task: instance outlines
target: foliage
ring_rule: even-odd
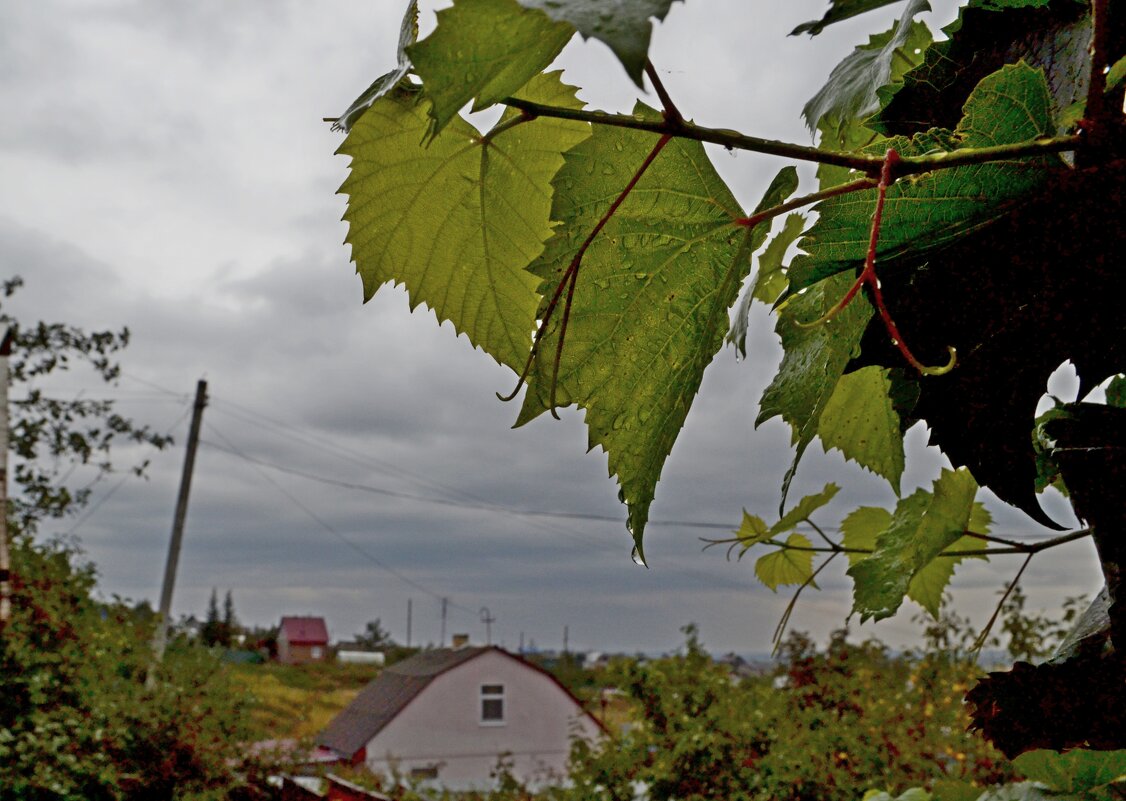
[[[939,42],[915,18],[926,3],[909,2],[896,24],[850,53],[804,110],[819,147],[772,141],[685,121],[646,55],[652,18],[664,18],[669,2],[591,4],[586,0],[454,0],[429,36],[418,42],[413,2],[404,21],[397,67],[338,124],[349,132],[339,151],[351,157],[346,220],[366,299],[387,281],[405,284],[413,307],[425,302],[527,385],[517,424],[572,404],[585,411],[589,446],[606,450],[640,560],[646,520],[662,470],[709,364],[724,340],[728,314],[760,248],[759,269],[725,338],[745,353],[747,308],[755,300],[771,304],[784,356],[760,403],[758,423],[779,416],[791,427],[796,459],[782,478],[782,511],[801,458],[815,439],[885,479],[899,495],[906,430],[922,420],[954,467],[888,509],[862,508],[845,517],[840,541],[827,537],[800,502],[773,527],[749,512],[730,546],[741,554],[758,547],[755,574],[768,586],[815,587],[817,573],[843,552],[854,584],[853,609],[862,619],[891,617],[909,597],[935,616],[955,567],[962,559],[1007,553],[1031,556],[1074,538],[1095,538],[1111,598],[1126,597],[1121,484],[1126,478],[1126,411],[1114,405],[1071,404],[1033,431],[1035,410],[1052,370],[1071,359],[1086,390],[1126,372],[1126,341],[1118,334],[1124,274],[1111,254],[1122,253],[1122,189],[1126,136],[1121,78],[1126,26],[1106,0],[970,0]],[[549,64],[575,32],[606,41],[638,86],[644,73],[661,109],[638,103],[625,114],[586,110]],[[740,208],[700,145],[706,142],[820,164],[817,191],[798,197],[794,168],[785,166],[749,216]],[[1057,472],[1087,528],[1028,545],[993,537],[975,499],[980,484],[1042,524],[1055,527],[1035,498]],[[1098,664],[1106,687],[1122,686],[1126,604],[1110,604],[1105,639],[1117,655]],[[885,4],[882,0],[837,0],[823,19],[795,28],[808,33]],[[499,122],[482,132],[458,113],[502,104]],[[816,218],[802,230],[792,215],[769,245],[771,220],[806,207]]]
[[[153,665],[151,645],[156,617],[146,603],[133,605],[121,599],[98,600],[95,571],[73,542],[36,539],[37,522],[80,510],[89,497],[89,485],[75,491],[65,484],[73,465],[92,465],[99,476],[112,469],[111,450],[127,441],[165,447],[171,440],[114,412],[112,402],[85,399],[59,400],[37,386],[49,375],[88,361],[99,379],[112,382],[120,372],[112,357],[128,343],[128,331],[89,333],[70,325],[41,323],[17,329],[11,359],[11,380],[23,390],[12,403],[11,442],[16,462],[8,528],[11,563],[11,619],[0,623],[0,796],[34,801],[124,799],[249,799],[259,797],[251,786],[259,767],[248,760],[243,747],[248,735],[245,704],[233,690],[216,656],[177,639],[160,665]],[[7,297],[21,284],[15,278],[3,285]],[[5,315],[0,322],[15,324]]]
[[[144,682],[151,665],[152,615],[140,614],[124,601],[100,602],[94,598],[95,574],[72,546],[56,542],[37,544],[25,533],[13,540],[13,618],[5,628],[0,655],[0,783],[14,798],[78,800],[172,798],[227,798],[226,794],[244,792],[256,768],[246,762],[245,704],[234,691],[216,657],[180,641],[171,646],[150,687]]]
[[[25,526],[47,517],[60,517],[82,507],[88,501],[93,482],[112,471],[111,449],[126,443],[142,443],[160,449],[171,445],[172,439],[115,412],[112,401],[86,397],[83,393],[74,398],[58,398],[38,385],[50,376],[73,369],[77,365],[88,365],[98,379],[113,384],[121,372],[113,357],[129,344],[129,330],[88,332],[68,324],[39,321],[33,325],[21,325],[6,312],[0,312],[0,329],[10,327],[15,331],[10,362],[11,381],[27,389],[25,393],[13,395],[10,405],[10,456],[15,462],[10,474],[15,488],[10,497],[11,513],[17,523]],[[77,489],[65,483],[75,465],[91,466],[96,478]],[[24,283],[16,276],[0,284],[2,298],[10,298]],[[142,462],[131,468],[139,475],[143,474],[147,462]]]
[[[378,648],[394,646],[394,643],[389,632],[382,627],[381,620],[378,618],[367,623],[363,632],[356,634],[354,638],[357,643],[368,648]]]

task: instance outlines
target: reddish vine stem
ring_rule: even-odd
[[[647,60],[645,64],[645,71],[650,80],[656,93],[661,101],[665,120],[670,124],[675,126],[683,123],[683,118],[670,96],[651,61]]]
[[[773,646],[772,655],[776,653],[787,625],[801,593],[807,587],[813,584],[817,576],[842,552],[837,550],[829,556],[796,590],[779,621],[774,632],[772,640]]]
[[[750,216],[734,220],[734,224],[743,227],[752,228],[760,223],[787,212],[827,199],[871,188],[877,186],[876,179],[866,177],[815,192],[757,212]]]
[[[1084,117],[1080,124],[1082,129],[1091,137],[1093,146],[1097,151],[1105,142],[1108,126],[1105,98],[1106,82],[1106,69],[1108,58],[1109,30],[1108,22],[1109,0],[1094,0],[1092,8],[1093,31],[1089,80]]]
[[[538,355],[541,342],[566,287],[566,296],[553,365],[549,404],[549,409],[553,417],[560,419],[556,410],[556,393],[559,368],[578,274],[584,255],[595,239],[635,187],[649,167],[672,138],[670,133],[661,136],[626,186],[599,220],[576,252],[561,278],[544,312],[535,336],[532,347],[514,390],[508,396],[496,395],[501,401],[513,400],[525,382]]]
[[[922,375],[941,375],[949,372],[956,363],[956,351],[952,346],[948,346],[950,358],[946,365],[933,367],[922,364],[910,350],[885,304],[880,283],[875,269],[876,255],[888,187],[895,181],[894,170],[901,160],[896,150],[889,148],[885,154],[877,187],[877,200],[872,222],[868,247],[864,266],[859,276],[840,301],[821,317],[809,323],[797,323],[804,328],[828,322],[846,308],[865,285],[870,289],[875,305],[893,344],[908,363]]]

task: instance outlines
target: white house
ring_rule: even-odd
[[[515,777],[535,787],[559,781],[565,776],[571,741],[576,736],[594,740],[605,732],[600,723],[584,710],[578,700],[548,672],[500,648],[493,646],[427,650],[385,669],[317,736],[317,744],[348,763],[365,764],[374,772],[428,780],[447,789],[460,790],[489,787],[492,773],[502,757]]]

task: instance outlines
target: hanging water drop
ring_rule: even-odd
[[[636,564],[648,568],[647,562],[646,562],[636,545],[632,548],[631,555],[631,560]]]

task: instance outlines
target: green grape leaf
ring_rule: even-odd
[[[378,99],[389,92],[403,80],[410,71],[412,65],[406,49],[415,43],[418,33],[418,13],[417,0],[410,0],[401,25],[397,54],[397,65],[395,69],[377,78],[348,108],[340,117],[333,122],[332,130],[348,133],[355,121]]]
[[[1106,78],[1106,91],[1109,92],[1114,89],[1126,79],[1126,56],[1122,56],[1109,68]]]
[[[926,173],[898,182],[888,189],[876,260],[891,270],[899,259],[916,259],[1004,216],[1032,196],[1049,180],[1045,166],[1062,162],[1055,156],[966,166]],[[955,132],[931,130],[909,139],[900,137],[884,140],[868,151],[881,153],[893,147],[903,156],[1025,142],[1050,134],[1054,127],[1050,114],[1048,89],[1043,73],[1022,63],[1006,66],[982,80],[968,99],[961,122]],[[825,200],[813,208],[820,216],[800,243],[807,254],[793,259],[789,273],[790,295],[836,272],[853,270],[864,262],[869,242],[873,201],[870,193],[854,193]]]
[[[705,369],[722,344],[730,309],[749,267],[750,233],[732,224],[743,216],[738,203],[715,171],[700,143],[674,139],[665,147],[590,244],[578,274],[558,370],[556,398],[559,407],[575,404],[586,410],[589,448],[600,446],[608,453],[610,473],[618,477],[621,499],[628,504],[628,524],[640,551],[648,512],[662,468],[687,415]],[[541,313],[579,249],[651,153],[658,137],[622,128],[596,127],[591,138],[569,151],[556,178],[551,217],[560,222],[541,257],[528,268],[543,279]],[[517,425],[526,423],[551,408],[552,374],[563,312],[562,303],[545,328]],[[641,105],[636,113],[656,115]]]
[[[900,18],[890,31],[870,38],[869,42],[857,48],[833,69],[826,83],[803,107],[802,115],[811,131],[816,131],[823,118],[829,115],[843,121],[864,117],[880,109],[878,89],[891,81],[893,65],[896,54],[912,37],[912,30],[917,25],[925,29],[925,25],[914,22],[914,16],[931,9],[927,0],[909,0]]]
[[[744,552],[751,547],[771,539],[773,533],[771,529],[762,518],[748,513],[744,508],[742,522],[739,528],[735,533]]]
[[[984,555],[971,557],[963,556],[943,556],[939,555],[919,570],[911,579],[907,592],[907,597],[919,604],[937,621],[940,616],[940,609],[945,591],[949,584],[957,565],[967,558],[988,559]],[[986,544],[981,540],[967,535],[956,540],[945,549],[949,551],[965,551],[982,549]]]
[[[868,558],[871,554],[857,551],[873,551],[876,547],[877,538],[892,525],[893,514],[882,507],[868,507],[864,506],[854,510],[841,521],[842,542],[841,546],[850,550],[846,553],[850,566]]]
[[[454,5],[437,13],[438,27],[425,39],[407,48],[415,73],[422,79],[426,95],[432,102],[430,136],[437,135],[472,99],[474,112],[515,94],[534,76],[542,72],[556,57],[575,32],[570,25],[553,21],[538,10],[524,8],[515,0],[455,0]]]
[[[846,571],[854,580],[853,612],[861,614],[862,622],[870,618],[883,619],[895,614],[908,592],[912,579],[944,550],[963,537],[970,520],[977,485],[967,470],[943,471],[930,492],[921,489],[898,502],[889,527],[877,536],[874,554],[853,564]]]
[[[778,172],[752,214],[757,213],[781,204],[796,191],[799,180],[796,169],[791,166],[783,168]],[[726,341],[734,345],[741,357],[746,357],[745,342],[753,289],[746,290],[733,319]],[[764,220],[755,225],[751,231],[748,249],[752,252],[757,250],[767,238],[772,221]]]
[[[813,552],[808,550],[794,550],[794,548],[811,548],[811,543],[807,537],[793,532],[786,540],[785,546],[760,557],[755,563],[755,573],[760,582],[775,592],[778,586],[805,583],[812,575]],[[817,584],[812,583],[815,589]]]
[[[398,89],[379,99],[356,123],[338,151],[352,158],[350,173],[340,190],[350,197],[344,219],[349,223],[348,237],[367,300],[387,281],[405,284],[413,310],[422,302],[434,310],[439,321],[451,320],[457,330],[502,363],[520,370],[528,353],[535,324],[538,280],[524,268],[543,251],[543,244],[550,236],[551,179],[563,162],[562,153],[589,136],[588,125],[544,118],[507,127],[518,115],[512,111],[498,122],[497,133],[484,136],[460,117],[427,147],[419,144],[428,127],[427,109],[414,93]],[[557,73],[536,77],[523,93],[529,98],[579,109],[573,88],[563,85]]]
[[[920,65],[905,75],[903,82],[882,94],[883,108],[868,124],[883,133],[909,135],[934,127],[951,128],[959,121],[964,103],[981,80],[1006,65],[1022,60],[1034,68],[1043,70],[1050,90],[1050,116],[1058,121],[1063,110],[1086,97],[1092,27],[1087,3],[1074,0],[972,0],[960,10],[959,18],[943,30],[947,37],[928,48]],[[1053,126],[1048,135],[1063,131]]]
[[[788,489],[804,451],[817,434],[820,418],[860,340],[872,314],[872,307],[862,295],[856,296],[851,304],[828,322],[811,326],[801,325],[817,320],[833,307],[848,290],[853,282],[851,275],[839,274],[821,282],[779,307],[775,329],[781,338],[784,355],[775,377],[762,396],[756,426],[775,416],[780,416],[792,427],[792,441],[796,446],[795,459],[784,480],[782,500],[784,506]]]
[[[609,46],[636,84],[640,87],[652,31],[652,19],[663,20],[674,0],[518,0],[525,7],[541,10],[554,20],[567,23],[575,28],[586,38],[596,38]]]
[[[811,37],[820,33],[829,25],[875,9],[881,8],[899,1],[900,0],[831,0],[830,7],[821,19],[809,21],[798,26],[789,34],[793,36],[808,32]]]
[[[804,217],[800,214],[795,213],[787,216],[782,227],[771,240],[758,258],[758,270],[751,292],[752,298],[771,306],[786,290],[787,282],[782,261],[789,247],[802,234],[804,227]]]
[[[770,528],[771,535],[777,535],[790,530],[808,519],[813,512],[829,503],[839,491],[839,486],[833,483],[828,483],[821,492],[803,497],[792,509],[781,517],[779,521]]]
[[[1039,749],[1024,753],[1013,759],[1013,765],[1019,773],[1028,779],[1041,782],[1049,786],[1055,791],[1067,793],[1082,793],[1120,781],[1126,781],[1126,750],[1102,751],[1076,749],[1063,753],[1045,749]]]
[[[1122,408],[1126,408],[1126,376],[1122,375],[1116,375],[1109,383],[1106,388],[1106,401],[1108,405],[1114,406]]]
[[[900,421],[891,398],[892,384],[886,368],[869,366],[842,376],[821,414],[818,430],[818,435],[826,451],[835,447],[848,459],[887,479],[897,495],[905,463]]]

